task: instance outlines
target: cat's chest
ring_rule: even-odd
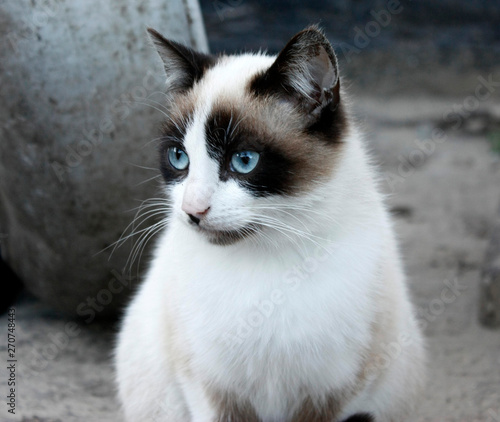
[[[189,346],[190,361],[194,371],[205,376],[208,382],[224,388],[231,388],[238,385],[248,390],[242,393],[262,394],[262,400],[277,400],[298,394],[304,389],[321,390],[350,381],[359,364],[360,354],[369,336],[369,330],[361,315],[370,307],[365,297],[356,297],[357,292],[347,287],[356,275],[342,270],[336,264],[335,259],[311,258],[301,260],[296,257],[288,262],[268,260],[264,262],[250,256],[241,260],[228,258],[216,265],[213,256],[199,259],[197,265],[185,270],[177,279],[174,304],[181,332]],[[353,324],[353,313],[358,313],[358,324]]]

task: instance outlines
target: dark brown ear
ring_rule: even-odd
[[[192,87],[195,82],[199,80],[207,69],[214,65],[215,61],[215,56],[197,52],[192,49],[174,41],[168,40],[155,30],[149,27],[147,30],[164,64],[167,77],[167,87],[169,91],[185,91]]]
[[[331,45],[321,30],[314,26],[301,31],[293,37],[279,54],[272,66],[265,72],[256,76],[249,87],[257,95],[267,95],[272,94],[281,96],[304,109],[313,119],[318,117],[323,109],[328,105],[333,108],[337,107],[339,100],[339,80],[337,59]]]

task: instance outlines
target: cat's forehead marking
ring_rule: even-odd
[[[208,103],[212,104],[224,98],[231,99],[243,99],[247,83],[259,73],[264,70],[270,67],[274,60],[274,57],[260,54],[243,54],[236,56],[225,56],[221,57],[215,66],[207,70],[207,71],[197,85],[194,90],[200,103]]]
[[[203,77],[194,84],[193,88],[184,94],[176,97],[174,102],[170,105],[170,116],[165,125],[165,134],[170,132],[185,135],[187,127],[195,119],[205,120],[216,103],[225,102],[241,103],[245,101],[245,90],[248,82],[260,72],[268,68],[273,63],[274,57],[257,54],[244,54],[239,56],[223,56],[218,59],[215,64],[204,72]]]

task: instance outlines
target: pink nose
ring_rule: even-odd
[[[213,189],[203,185],[202,185],[195,180],[188,183],[185,190],[182,203],[182,210],[190,217],[192,221],[198,224],[203,217],[208,212],[210,208]]]
[[[201,212],[188,212],[183,206],[183,210],[185,211],[192,222],[198,225],[200,222],[202,217],[207,213],[210,208],[210,207]]]
[[[184,201],[182,205],[182,209],[189,217],[192,222],[199,225],[201,219],[206,215],[210,208],[203,204],[194,204]]]
[[[208,206],[201,204],[195,204],[184,202],[183,202],[182,206],[182,210],[189,215],[200,216],[200,217],[206,214],[210,208],[210,206]]]

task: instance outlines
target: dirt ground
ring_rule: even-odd
[[[388,202],[393,212],[414,300],[428,340],[430,374],[427,388],[412,422],[500,422],[500,332],[483,328],[478,324],[480,280],[481,271],[491,229],[500,204],[500,154],[493,151],[492,142],[498,134],[496,124],[500,117],[500,101],[489,99],[481,102],[465,122],[448,113],[468,103],[467,96],[457,97],[408,96],[399,98],[365,97],[358,95],[352,102],[359,122],[363,127],[375,160],[380,165],[381,187],[388,194]],[[110,358],[115,332],[114,324],[74,322],[60,317],[33,298],[23,295],[15,306],[16,312],[17,379],[18,383],[16,417],[10,417],[3,403],[0,421],[56,421],[65,422],[97,421],[108,422],[121,420],[114,394]],[[7,353],[7,335],[0,336],[0,352],[4,360]],[[2,381],[7,379],[6,365],[2,365]]]

